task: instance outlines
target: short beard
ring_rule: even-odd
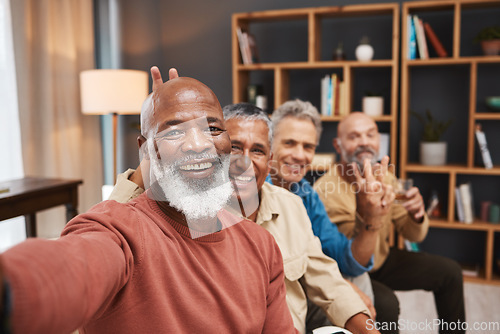
[[[349,164],[353,162],[355,162],[357,165],[360,171],[363,171],[364,161],[360,160],[357,156],[359,154],[364,152],[368,152],[372,154],[372,159],[371,157],[370,163],[373,167],[377,162],[378,152],[377,152],[373,149],[371,147],[365,146],[360,146],[356,148],[352,155],[347,154],[346,150],[344,149],[342,145],[340,145],[342,159],[348,163]]]
[[[200,155],[186,157],[183,161],[177,161],[171,164],[167,165],[158,161],[152,161],[152,170],[159,186],[162,190],[165,198],[171,206],[183,213],[188,221],[215,218],[220,210],[224,208],[229,201],[233,193],[233,186],[229,180],[228,171],[230,160],[229,154],[222,157],[216,155],[202,154]],[[205,179],[189,179],[183,176],[179,171],[178,166],[184,162],[194,158],[201,159],[215,159],[214,164],[214,171],[212,175]]]

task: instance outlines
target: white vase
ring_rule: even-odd
[[[381,116],[383,113],[383,98],[379,96],[367,96],[362,98],[362,111],[369,116],[375,117],[377,116]]]
[[[446,165],[447,144],[446,142],[420,142],[420,161],[422,165]]]
[[[368,44],[362,44],[358,45],[355,51],[355,53],[357,60],[362,61],[368,61],[372,60],[374,54],[374,50],[372,46]]]

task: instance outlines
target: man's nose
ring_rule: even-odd
[[[369,144],[369,140],[367,136],[361,136],[359,140],[359,145],[362,146],[367,146]]]
[[[298,145],[293,149],[292,156],[293,158],[298,161],[301,161],[305,160],[305,152],[304,148],[300,145]]]
[[[235,158],[235,164],[238,169],[239,170],[243,172],[247,170],[250,166],[252,162],[248,154],[248,151],[244,151],[244,154],[238,154]]]
[[[182,148],[184,152],[190,151],[200,153],[206,150],[214,147],[214,143],[210,136],[207,136],[203,130],[195,128],[192,128],[187,131],[184,142]]]

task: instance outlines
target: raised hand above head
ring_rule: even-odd
[[[161,73],[158,67],[156,66],[152,66],[150,70],[151,75],[152,79],[152,90],[154,91],[160,86],[163,84]],[[169,80],[171,80],[179,77],[178,72],[176,68],[170,68],[169,73]]]

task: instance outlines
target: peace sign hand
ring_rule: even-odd
[[[373,169],[369,159],[365,159],[363,166],[363,174],[355,163],[352,165],[355,175],[357,211],[364,221],[366,229],[375,230],[381,228],[384,220],[382,218],[389,213],[390,207],[395,198],[395,194],[391,185],[384,184],[383,180],[387,173],[389,157],[385,156],[380,163],[374,164]]]

